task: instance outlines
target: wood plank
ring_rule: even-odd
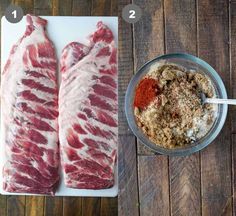
[[[172,215],[201,215],[201,200],[200,196],[201,192],[200,187],[199,153],[196,153],[192,155],[185,157],[170,157],[169,161],[170,189],[171,214]]]
[[[164,156],[161,155],[157,156],[138,156],[139,182],[139,186],[140,208],[140,215],[156,216],[157,215],[169,215],[169,195],[168,172],[168,158]]]
[[[142,10],[143,14],[141,18],[138,22],[134,24],[134,69],[135,71],[139,68],[146,62],[150,60],[159,55],[164,54],[164,34],[163,5],[163,1],[159,0],[151,0],[143,4],[143,0],[134,0],[134,3],[139,6]],[[145,146],[140,142],[138,142],[138,154],[148,155],[154,154],[155,153]]]
[[[57,16],[60,15],[59,12],[59,0],[52,0],[52,14],[53,16]]]
[[[231,50],[231,82],[232,94],[232,98],[236,98],[236,58],[236,1],[231,1],[230,10],[230,16],[231,24],[230,22],[231,30],[231,36],[230,40]],[[231,115],[231,119],[232,133],[236,133],[236,106],[231,106],[232,113]]]
[[[26,203],[25,212],[25,216],[43,216],[44,214],[44,202],[45,197],[43,196],[26,196]]]
[[[101,201],[101,211],[100,215],[103,216],[111,216],[115,215],[114,216],[118,215],[118,201],[116,197],[114,198],[102,198]]]
[[[5,12],[5,9],[10,5],[11,1],[12,0],[1,0],[0,9],[0,15],[3,16]]]
[[[7,197],[7,216],[24,216],[25,214],[25,196],[15,196],[11,195]]]
[[[114,16],[118,16],[118,0],[111,0],[111,15]]]
[[[119,130],[118,165],[119,184],[118,205],[118,209],[119,215],[127,215],[134,216],[139,215],[139,209],[137,174],[137,170],[136,147],[135,138],[128,126],[124,112],[124,104],[125,92],[130,79],[131,79],[133,72],[133,63],[132,49],[133,51],[132,42],[132,32],[131,25],[127,23],[119,16],[119,56],[118,54],[119,62],[119,83],[119,103]],[[118,9],[118,14],[121,14],[123,7],[131,2],[128,0],[119,0]]]
[[[33,14],[34,10],[33,11],[34,7],[34,0],[12,0],[12,4],[13,3],[16,5],[20,6],[23,10],[24,14]]]
[[[170,157],[169,160],[170,195],[171,209],[171,215],[200,215],[201,211],[201,200],[200,169],[199,152],[187,157]],[[166,0],[164,4],[165,24],[165,35],[166,51],[167,53],[182,52],[191,53],[189,54],[197,55],[197,31],[196,24],[197,20],[195,14],[196,16],[196,5],[195,0],[186,0],[182,1]]]
[[[111,14],[111,0],[92,0],[92,5],[91,12],[92,16],[110,16]]]
[[[165,0],[164,6],[165,6],[164,10],[165,16],[165,35],[166,49],[166,53],[182,52],[186,52],[197,56],[197,28],[196,21],[197,23],[196,14],[196,5],[195,0],[182,0],[184,1],[178,0]]]
[[[91,197],[87,197],[82,199],[82,215],[85,216],[99,216],[100,214],[101,203],[101,199],[99,198]]]
[[[45,8],[39,9],[41,8],[35,8],[34,11],[34,15],[41,16],[48,16],[52,15],[52,11],[51,10],[53,9],[49,8]]]
[[[119,74],[118,72],[119,80],[119,102],[118,100],[119,108],[119,134],[122,135],[131,135],[133,134],[128,125],[127,122],[124,109],[125,94],[128,84],[130,80],[133,75],[133,63],[132,65],[133,59],[133,53],[132,51],[133,49],[132,44],[133,46],[132,35],[132,30],[131,25],[127,23],[119,16],[119,47],[118,51],[119,55],[118,54],[119,62]],[[118,10],[118,14],[122,14],[122,10],[124,6],[130,3],[130,1],[128,0],[121,0],[123,1],[119,1]]]
[[[137,144],[138,150],[138,155],[153,155],[157,154],[158,156],[158,153],[156,153],[151,149],[146,146],[141,142],[138,140],[138,146]]]
[[[232,195],[233,199],[233,215],[236,215],[236,168],[235,170],[236,166],[236,134],[233,134],[232,137],[232,185],[233,197]],[[225,209],[227,209],[228,208],[227,204]],[[230,205],[230,202],[229,203]]]
[[[142,0],[134,0],[134,3],[140,7],[143,13],[142,17],[138,22],[134,24],[134,69],[136,70],[140,67],[146,62],[154,58],[159,55],[164,55],[164,30],[163,26],[164,22],[163,17],[163,2],[160,0],[150,0],[144,5]]]
[[[34,0],[34,8],[35,8],[41,9],[52,8],[52,3],[54,2],[46,0],[42,0],[38,1],[39,0]]]
[[[0,215],[7,215],[7,196],[3,195],[0,195]]]
[[[52,1],[44,0],[39,1],[35,0],[34,1],[34,14],[37,15],[43,16],[44,15],[52,15],[52,5],[53,7],[52,3],[53,3]]]
[[[59,0],[58,9],[60,17],[61,16],[68,16],[72,15],[72,0]]]
[[[231,154],[230,150],[231,146],[230,133],[230,122],[228,118],[220,134],[214,142],[201,152],[201,174],[202,196],[202,215],[219,215],[223,214],[228,215],[232,215],[231,186]],[[229,50],[228,41],[229,36],[228,21],[228,1],[217,1],[217,5],[214,0],[198,0],[198,20],[199,56],[212,65],[218,72],[222,78],[228,90],[230,86]]]
[[[134,216],[139,215],[139,201],[138,194],[137,171],[137,165],[136,152],[135,137],[131,135],[120,135],[119,138],[119,147],[118,164],[119,185],[118,204],[118,209],[119,215],[129,215],[131,216],[136,215]]]
[[[91,14],[91,10],[92,0],[86,0],[88,1],[80,0],[73,0],[72,13],[73,16],[90,16]]]
[[[231,56],[230,67],[231,65],[231,82],[232,94],[232,98],[236,98],[236,83],[235,85],[236,77],[236,28],[236,1],[234,0],[235,1],[231,1],[230,8],[230,25],[231,29],[230,30],[231,36],[230,40]],[[232,179],[233,199],[233,215],[236,215],[236,165],[236,116],[236,107],[232,107],[231,119],[232,134],[233,132],[232,139]]]
[[[61,197],[45,197],[44,214],[45,216],[50,215],[63,216],[63,198]]]
[[[64,197],[63,200],[63,216],[81,216],[82,214],[82,198],[78,197]]]

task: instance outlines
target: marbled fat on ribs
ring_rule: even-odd
[[[86,189],[102,189],[114,186],[114,173],[117,151],[118,124],[117,79],[117,52],[112,31],[105,25],[101,22],[98,22],[97,29],[89,38],[90,42],[88,46],[77,42],[73,42],[69,44],[63,49],[60,64],[60,70],[62,74],[62,81],[59,93],[59,133],[61,157],[65,183],[67,187]]]
[[[9,57],[2,73],[2,117],[3,125],[2,130],[6,156],[6,162],[3,169],[3,187],[5,191],[19,193],[54,194],[59,180],[58,168],[59,162],[58,133],[58,96],[56,70],[57,65],[54,47],[52,43],[48,38],[45,31],[47,21],[36,16],[26,15],[27,25],[25,33],[17,43],[13,46]]]

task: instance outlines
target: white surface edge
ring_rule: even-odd
[[[118,49],[118,17],[110,16],[105,17],[101,16],[97,17],[89,17],[83,16],[79,17],[73,16],[39,16],[48,20],[47,32],[49,37],[53,42],[55,46],[58,60],[60,55],[62,48],[66,46],[69,42],[76,41],[76,37],[81,38],[79,32],[77,28],[73,28],[73,23],[82,26],[83,32],[87,31],[86,36],[87,36],[95,31],[96,27],[94,24],[99,21],[103,21],[112,31],[114,35],[116,43]],[[9,55],[11,47],[17,42],[20,37],[22,37],[25,31],[26,25],[25,16],[19,23],[15,24],[9,23],[4,16],[1,19],[1,73]],[[115,182],[113,187],[108,189],[96,190],[66,188],[61,175],[60,184],[57,191],[56,190],[55,196],[73,196],[96,197],[116,197],[118,194],[118,158],[117,160],[115,170]],[[69,26],[72,32],[70,32],[71,39],[65,41],[64,46],[58,46],[58,34],[52,35],[56,32],[49,28],[54,26],[49,25],[54,23],[58,22],[59,26],[61,27],[64,21],[64,25]],[[1,149],[0,154],[0,194],[5,195],[27,195],[46,196],[40,194],[18,193],[11,193],[4,191],[2,187],[3,183],[2,169],[3,169],[5,154],[5,148],[3,145],[3,141],[0,144]],[[86,43],[86,38],[84,34],[81,40],[78,40],[83,43]],[[61,30],[61,35],[64,35],[66,31]],[[118,142],[117,144],[117,159],[118,157]],[[1,129],[3,124],[0,116],[1,125]],[[82,23],[85,19],[90,21]],[[0,132],[1,140],[2,138],[2,130]],[[91,28],[92,24],[94,26],[95,27]],[[58,71],[58,77],[60,74]],[[2,114],[2,108],[1,110],[1,116]],[[57,78],[60,80],[60,77]],[[5,43],[3,42],[5,39]],[[60,42],[61,44],[61,37]]]

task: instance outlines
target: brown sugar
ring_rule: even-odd
[[[213,124],[216,117],[217,109],[216,105],[209,104],[201,105],[200,92],[205,93],[207,97],[213,97],[215,94],[214,88],[211,82],[207,76],[199,72],[189,71],[177,65],[165,64],[149,71],[143,79],[151,78],[157,80],[160,89],[160,93],[144,110],[134,106],[134,112],[138,125],[149,138],[152,141],[158,145],[167,148],[173,148],[189,144],[201,138],[209,131]]]

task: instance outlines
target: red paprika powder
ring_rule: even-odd
[[[134,101],[134,106],[139,108],[141,109],[145,109],[156,97],[160,91],[157,80],[150,78],[143,78],[145,79],[141,80],[136,89]]]

